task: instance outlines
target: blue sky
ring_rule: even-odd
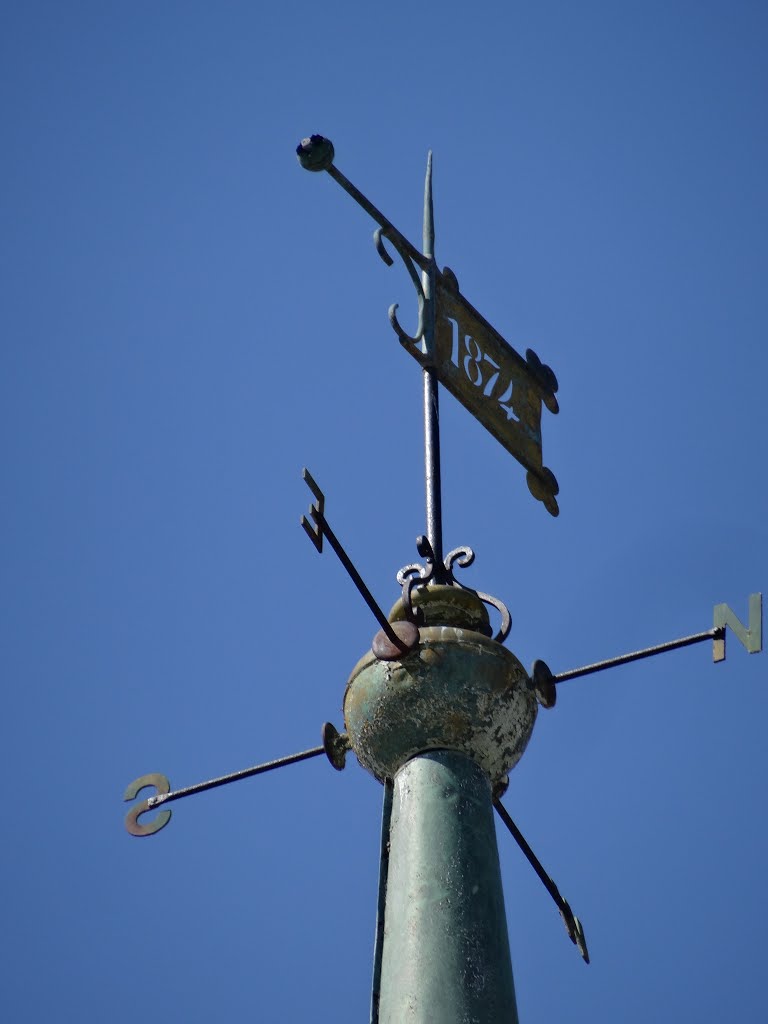
[[[0,1007],[17,1024],[64,1015],[83,1021],[364,1021],[368,1017],[381,789],[353,760],[341,775],[319,759],[179,803],[166,830],[141,842],[124,833],[122,791],[135,776],[159,770],[177,787],[317,744],[323,720],[338,724],[345,680],[377,626],[330,552],[319,558],[297,525],[309,499],[299,473],[306,464],[326,494],[328,519],[384,607],[396,599],[395,571],[412,560],[423,524],[420,375],[391,332],[385,310],[399,300],[404,326],[416,324],[412,288],[400,265],[386,269],[370,241],[372,223],[328,177],[301,172],[293,148],[312,131],[334,139],[338,166],[417,244],[426,149],[434,149],[438,263],[454,268],[464,293],[520,352],[530,345],[558,374],[561,414],[543,418],[544,454],[561,485],[559,520],[530,498],[519,465],[447,394],[442,403],[446,548],[470,543],[478,557],[465,582],[504,599],[513,613],[509,646],[526,665],[541,657],[556,671],[708,628],[718,601],[746,619],[748,595],[768,582],[764,469],[768,235],[767,8],[752,2],[460,4],[48,3],[3,4],[0,38],[3,158],[0,162],[2,582],[4,840],[1,855],[6,934]],[[521,1021],[765,1021],[766,661],[730,640],[727,662],[715,666],[705,645],[562,685],[557,708],[542,714],[504,802],[585,926],[593,963],[582,964],[545,892],[508,835],[498,836]]]

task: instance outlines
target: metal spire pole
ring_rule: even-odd
[[[432,190],[432,151],[428,155],[425,185],[423,222],[423,253],[430,263],[422,272],[422,287],[424,296],[423,347],[427,362],[423,369],[425,468],[426,514],[427,535],[431,544],[439,574],[443,566],[442,513],[438,383],[434,368],[435,348],[436,301],[435,287],[436,265],[434,254],[435,235]]]
[[[371,751],[378,747],[383,738],[393,757],[391,781],[386,783],[382,827],[382,854],[371,1016],[373,1024],[480,1022],[484,1024],[511,1024],[518,1021],[494,824],[491,781],[473,756],[448,748],[411,755],[407,720],[412,710],[407,699],[391,704],[372,737]],[[436,286],[435,237],[432,186],[432,152],[428,152],[423,217],[423,255],[428,262],[421,275],[424,302],[422,322],[426,524],[433,557],[433,581],[442,592],[450,579],[443,557],[438,381],[435,370]],[[434,674],[441,697],[432,703],[433,726],[443,732],[445,720],[457,708],[449,695],[455,686],[467,691],[466,663],[453,680],[449,657]],[[445,603],[436,617],[442,627],[468,625],[457,606],[446,616]],[[422,616],[430,617],[429,603],[422,604]],[[402,746],[390,743],[395,734],[403,738]],[[482,674],[482,664],[472,665]]]
[[[527,684],[527,674],[513,654],[490,638],[487,613],[474,592],[440,584],[419,590],[419,647],[398,660],[382,661],[371,651],[362,658],[351,674],[344,699],[344,715],[351,744],[361,765],[386,784],[371,1022],[377,1024],[514,1024],[518,1021],[493,811],[494,785],[523,753],[536,717],[536,701]]]

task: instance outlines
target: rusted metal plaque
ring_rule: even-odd
[[[460,294],[449,271],[438,276],[435,342],[435,369],[441,382],[528,471],[527,482],[531,492],[554,517],[559,511],[556,498],[559,488],[553,473],[543,465],[541,425],[542,403],[553,414],[560,410],[555,395],[558,385],[555,374],[529,349],[523,359],[488,322]]]
[[[553,414],[560,410],[555,395],[558,384],[554,373],[529,349],[523,359],[460,293],[453,273],[447,268],[436,276],[436,299],[435,348],[433,360],[423,353],[420,345],[403,344],[422,365],[432,365],[440,381],[528,471],[527,480],[529,489],[554,517],[560,512],[556,498],[559,488],[555,475],[543,464],[541,426],[542,404]]]

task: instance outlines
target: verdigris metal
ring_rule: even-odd
[[[361,765],[380,780],[391,779],[408,759],[426,750],[451,749],[475,760],[494,784],[518,762],[528,742],[536,719],[537,701],[526,670],[510,651],[479,631],[458,625],[421,625],[416,648],[398,659],[383,661],[369,650],[351,672],[342,704],[348,739]],[[463,622],[476,619],[479,601],[473,593],[439,585],[420,590],[426,621]]]
[[[389,854],[378,1016],[378,1024],[517,1024],[517,1013],[493,815],[491,785],[480,766],[459,752],[442,750],[424,753],[408,761],[395,775],[389,835]]]
[[[488,611],[476,592],[455,586],[436,584],[431,584],[412,591],[407,607],[402,597],[397,600],[390,611],[389,618],[394,624],[410,614],[423,626],[451,625],[478,632],[489,638],[492,634]]]

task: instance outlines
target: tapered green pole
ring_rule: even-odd
[[[414,757],[395,776],[389,847],[389,863],[379,1007],[379,1024],[518,1024],[489,780],[480,767],[465,755],[450,751],[434,751]]]
[[[403,656],[382,660],[372,650],[360,660],[350,676],[343,704],[349,741],[361,765],[386,784],[372,1010],[372,1024],[518,1024],[493,811],[493,790],[522,755],[536,719],[536,700],[526,671],[510,651],[491,638],[487,612],[476,594],[454,586],[434,585],[420,588],[413,597],[420,621],[418,645]],[[405,613],[398,604],[389,615],[395,621]]]

